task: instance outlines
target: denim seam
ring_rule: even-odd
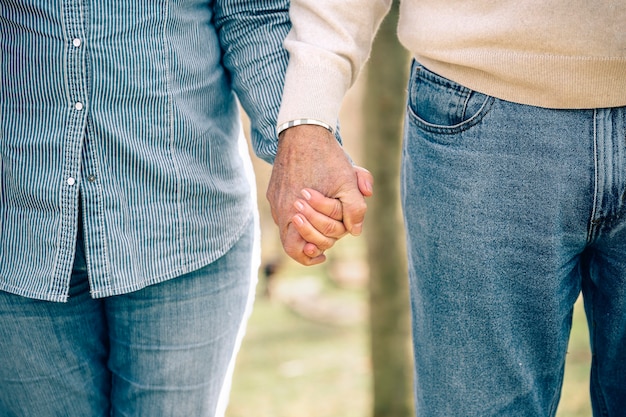
[[[599,221],[596,217],[598,209],[597,204],[598,204],[599,172],[598,149],[597,126],[597,110],[594,109],[593,114],[593,151],[594,173],[594,182],[593,199],[592,210],[588,227],[587,243],[591,243],[593,239],[594,230]]]
[[[470,118],[452,126],[439,125],[430,123],[424,120],[413,111],[410,93],[408,98],[407,113],[414,122],[416,123],[417,127],[432,133],[451,134],[456,134],[467,130],[479,123],[489,112],[496,98],[487,94],[479,93],[485,96],[485,100],[479,109]],[[414,74],[410,75],[412,80],[419,76],[428,81],[438,84],[444,88],[451,89],[463,94],[465,98],[462,113],[465,117],[467,105],[471,96],[474,91],[455,82],[432,72],[418,63]]]
[[[407,112],[418,128],[433,133],[447,134],[450,135],[460,133],[468,130],[479,123],[489,112],[496,98],[487,95],[485,101],[477,112],[471,118],[460,123],[452,126],[435,125],[427,122],[420,118],[413,110],[411,106],[407,106]]]
[[[469,93],[465,95],[465,99],[463,105],[461,115],[461,119],[464,119],[466,115],[467,109],[469,102],[472,93],[470,91]],[[481,108],[482,110],[482,107]]]

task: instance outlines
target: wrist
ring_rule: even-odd
[[[319,120],[306,118],[298,119],[293,120],[283,123],[277,127],[277,137],[283,132],[288,129],[296,126],[305,125],[311,125],[323,127],[327,130],[332,134],[334,134],[334,129],[328,124],[324,122]]]

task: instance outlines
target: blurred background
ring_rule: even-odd
[[[227,417],[413,417],[412,380],[412,360],[404,238],[399,205],[398,184],[402,121],[406,79],[409,59],[395,37],[396,5],[381,27],[367,67],[344,101],[341,116],[341,129],[345,147],[356,163],[369,169],[375,176],[374,196],[368,200],[368,213],[363,237],[344,237],[327,253],[328,259],[322,266],[302,267],[284,255],[265,197],[271,167],[252,155],[257,181],[262,236],[262,263],[254,308],[236,365]],[[590,357],[587,327],[581,300],[575,306],[574,322],[567,359],[564,385],[557,417],[589,417],[591,413],[588,390]]]

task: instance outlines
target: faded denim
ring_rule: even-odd
[[[407,237],[415,355],[417,416],[543,417],[555,415],[559,400],[574,303],[582,291],[590,329],[593,357],[591,387],[594,416],[624,416],[626,408],[626,166],[626,108],[575,110],[553,110],[511,103],[470,90],[441,77],[414,63],[411,71],[402,166],[402,195]]]
[[[139,416],[180,417],[221,415],[228,393],[229,375],[253,294],[252,264],[253,224],[249,222],[244,235],[225,255],[202,269],[128,294],[98,299],[91,298],[81,238],[77,247],[68,302],[63,303],[35,300],[0,291],[0,417],[54,417]]]

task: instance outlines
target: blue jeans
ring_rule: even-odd
[[[411,71],[402,166],[402,197],[407,234],[415,361],[417,415],[421,417],[446,416],[554,417],[559,400],[574,303],[582,291],[589,324],[593,357],[591,380],[591,393],[594,416],[626,416],[626,148],[626,108],[579,110],[553,110],[511,103],[475,92],[441,77],[414,63]]]
[[[49,416],[80,417],[111,416],[214,416],[217,409],[223,411],[232,365],[253,294],[252,248],[254,231],[251,223],[246,233],[228,253],[213,263],[197,271],[129,294],[101,299],[91,299],[82,245],[78,244],[72,278],[70,297],[66,304],[33,300],[0,291],[0,416],[44,417]]]

